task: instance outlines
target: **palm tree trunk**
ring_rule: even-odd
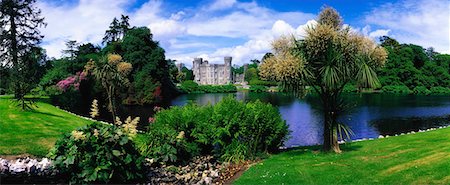
[[[112,114],[113,120],[112,118],[113,124],[115,124],[116,114],[115,116],[115,111],[113,106],[112,95],[112,86],[110,86],[107,91],[109,103],[110,110]]]

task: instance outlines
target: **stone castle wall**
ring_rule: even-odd
[[[195,58],[193,62],[193,68],[192,68],[194,76],[194,81],[199,84],[202,85],[222,85],[229,84],[233,83],[231,61],[232,63],[232,57],[224,57],[224,64],[209,64],[209,62],[205,60],[204,62],[202,58]]]

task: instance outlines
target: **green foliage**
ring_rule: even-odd
[[[245,75],[245,81],[249,82],[250,81],[254,79],[258,79],[259,78],[258,76],[259,70],[258,72],[257,68],[252,68],[248,67],[250,68],[246,71],[244,77]]]
[[[143,168],[143,163],[144,159],[136,149],[132,140],[121,127],[113,125],[109,125],[98,123],[93,124],[83,127],[66,134],[56,142],[55,146],[48,155],[54,162],[54,166],[61,174],[69,179],[71,183],[81,184],[88,183],[128,183],[133,182],[144,177]]]
[[[181,71],[185,74],[185,78],[181,81],[188,80],[194,80],[194,78],[193,71],[185,67],[183,67]]]
[[[132,79],[129,80],[134,83],[134,89],[132,89],[136,95],[138,102],[146,104],[151,103],[158,98],[160,93],[155,93],[157,90],[156,86],[160,86],[161,94],[162,97],[169,98],[179,93],[172,81],[169,72],[169,66],[168,62],[165,58],[164,49],[159,46],[159,43],[153,40],[153,36],[148,28],[144,27],[137,28],[133,28],[126,33],[120,45],[120,49],[123,53],[124,60],[130,62],[133,66],[133,70],[131,74]]]
[[[450,88],[442,87],[433,87],[431,88],[430,89],[431,93],[436,94],[450,94]]]
[[[180,87],[181,90],[188,93],[193,93],[198,91],[199,89],[199,85],[195,82],[191,80],[189,80],[181,82]]]
[[[252,80],[248,81],[248,84],[251,85],[269,86],[276,86],[279,84],[275,81],[268,81],[257,79],[250,79]]]
[[[426,88],[427,87],[422,86],[418,86],[416,87],[412,90],[414,94],[428,95],[431,94],[431,91]]]
[[[378,76],[380,76],[380,81],[383,86],[401,86],[405,85],[410,89],[415,89],[416,87],[423,86],[429,89],[436,87],[450,87],[450,72],[449,68],[450,58],[448,55],[442,55],[434,53],[428,56],[426,50],[419,46],[411,44],[400,44],[395,40],[386,36],[381,39],[381,45],[385,47],[388,51],[388,59],[385,65],[385,67],[377,72]],[[422,94],[426,94],[429,92],[419,92]]]
[[[159,162],[166,163],[174,163],[179,162],[184,163],[193,157],[200,154],[209,153],[212,149],[213,126],[209,121],[212,115],[212,108],[209,106],[201,107],[194,104],[190,104],[182,107],[172,107],[171,109],[162,111],[155,115],[155,122],[149,126],[149,130],[145,135],[144,145],[139,147],[144,155],[155,159]]]
[[[225,93],[236,92],[237,90],[237,88],[235,86],[230,84],[226,85],[199,85],[195,82],[191,80],[187,80],[189,81],[183,81],[180,85],[180,90],[184,91],[186,93]]]
[[[266,86],[258,85],[251,85],[249,90],[252,92],[266,92],[268,89]]]
[[[192,104],[187,105],[183,107],[175,107],[159,112],[155,115],[155,121],[150,125],[149,130],[141,140],[140,149],[145,156],[158,159],[159,162],[179,163],[186,162],[194,156],[201,154],[214,154],[225,161],[237,162],[258,157],[266,153],[276,151],[283,144],[288,134],[288,127],[276,108],[270,105],[257,101],[256,102],[244,103],[236,100],[232,97],[227,97],[217,104],[213,106],[199,106]]]
[[[383,86],[381,90],[384,92],[388,93],[403,94],[409,94],[413,92],[406,86],[402,85],[396,85],[398,86],[391,85],[393,86]]]
[[[346,84],[343,89],[342,92],[350,93],[357,92],[358,90],[355,86],[355,85],[350,84]]]
[[[2,0],[0,3],[0,26],[1,30],[0,37],[0,46],[1,50],[0,55],[1,66],[6,65],[11,66],[10,81],[11,88],[13,91],[16,102],[23,110],[32,108],[33,102],[29,101],[25,97],[34,87],[39,79],[38,75],[40,71],[38,67],[41,59],[45,58],[44,49],[37,47],[43,37],[39,29],[46,26],[44,19],[41,15],[41,10],[35,6],[36,0],[24,0],[20,1],[14,0]]]
[[[289,132],[287,124],[281,117],[277,109],[269,104],[266,104],[259,101],[247,103],[240,102],[229,96],[214,106],[214,114],[212,118],[213,123],[216,129],[215,134],[215,143],[217,147],[215,151],[223,160],[237,162],[236,159],[241,159],[244,155],[246,159],[253,159],[262,153],[273,152],[277,150],[284,142]],[[245,147],[245,154],[243,151],[242,147]]]

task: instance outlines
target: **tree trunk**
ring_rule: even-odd
[[[323,150],[326,151],[330,151],[331,149],[331,130],[330,125],[328,120],[327,122],[327,117],[329,117],[325,114],[324,128],[323,139]]]
[[[328,152],[332,150],[337,153],[341,153],[341,151],[338,143],[337,130],[337,114],[336,116],[337,108],[337,97],[335,96],[330,96],[328,97],[323,99],[323,102],[322,102],[324,110],[324,123],[323,144],[323,150]]]
[[[117,124],[115,122],[116,117],[113,105],[112,98],[112,88],[111,85],[108,89],[107,87],[107,91],[109,104],[110,111],[112,114],[113,120],[112,118],[113,124]]]

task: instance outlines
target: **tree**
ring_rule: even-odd
[[[306,36],[302,41],[291,37],[282,37],[274,41],[272,44],[274,56],[266,59],[260,66],[260,75],[263,77],[276,80],[282,82],[285,89],[300,96],[305,93],[308,87],[313,89],[319,95],[321,104],[323,111],[324,122],[323,148],[326,152],[332,150],[338,153],[341,152],[338,142],[338,136],[343,139],[343,133],[348,136],[349,128],[343,123],[338,122],[338,118],[343,114],[344,104],[341,96],[344,86],[350,82],[356,83],[358,87],[364,88],[369,87],[379,87],[380,85],[376,74],[375,69],[382,66],[386,60],[387,54],[384,48],[378,46],[370,39],[358,34],[343,26],[340,16],[336,10],[330,7],[325,7],[319,15],[318,24],[306,30]]]
[[[102,86],[105,90],[107,95],[108,103],[108,110],[112,113],[113,123],[115,123],[116,117],[116,106],[115,102],[116,92],[120,87],[126,87],[129,83],[127,76],[131,72],[132,68],[132,64],[123,61],[121,55],[112,54],[108,54],[106,58],[105,56],[101,61],[97,62],[92,62],[94,61],[89,62],[86,66],[86,71],[88,72],[92,70],[92,73],[97,81],[101,83]]]
[[[62,52],[67,55],[68,55],[69,59],[74,59],[77,54],[79,45],[76,40],[70,40],[65,43],[65,44],[67,48],[68,49],[63,50]]]
[[[43,37],[38,29],[38,28],[46,26],[40,10],[34,7],[35,0],[2,0],[0,3],[0,25],[1,29],[0,38],[0,61],[7,61],[7,63],[12,69],[12,73],[11,80],[13,84],[13,88],[15,97],[22,109],[32,108],[30,106],[31,102],[26,100],[25,95],[32,89],[29,89],[30,80],[34,76],[29,76],[30,67],[34,65],[28,65],[33,62],[30,56],[34,53],[33,49],[38,45]]]
[[[125,15],[122,14],[121,16],[121,20],[119,25],[120,29],[119,32],[121,40],[127,33],[130,29],[129,18],[129,16]]]
[[[122,39],[130,29],[129,18],[130,17],[122,14],[120,18],[120,23],[116,16],[111,23],[108,30],[105,31],[105,35],[103,39],[103,43],[107,43],[108,44],[114,42],[116,42]]]
[[[120,24],[116,17],[114,18],[110,25],[108,30],[105,31],[105,35],[102,43],[106,43],[108,44],[112,42],[115,42],[119,40],[120,28]]]
[[[153,40],[153,36],[148,28],[144,27],[130,29],[123,39],[121,45],[123,52],[124,59],[131,62],[133,66],[133,70],[132,74],[134,78],[132,81],[134,84],[136,96],[140,103],[146,104],[154,102],[156,96],[163,95],[168,98],[179,93],[176,87],[170,78],[169,70],[169,64],[165,57],[165,50],[159,46],[159,43]],[[158,93],[160,89],[162,94]]]

